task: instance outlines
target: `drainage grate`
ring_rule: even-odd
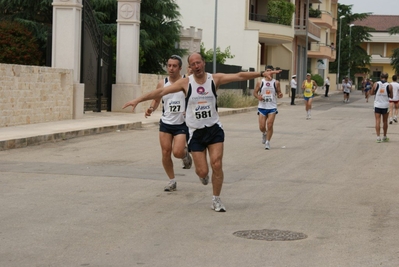
[[[303,239],[307,238],[307,235],[300,233],[289,231],[276,230],[276,229],[271,230],[267,229],[262,229],[264,230],[247,230],[234,232],[233,235],[237,236],[238,237],[249,239],[259,240],[272,241],[290,241]]]

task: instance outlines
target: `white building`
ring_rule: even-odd
[[[274,66],[278,66],[283,69],[291,69],[292,65],[292,41],[294,37],[294,27],[264,22],[267,18],[266,13],[266,0],[218,0],[217,15],[217,39],[216,46],[223,50],[230,46],[231,52],[235,57],[226,61],[226,64],[237,65],[241,66],[245,69],[252,68],[256,70],[264,69],[265,65],[270,64]],[[202,40],[206,49],[213,49],[214,43],[215,0],[204,0],[200,1],[190,0],[175,0],[180,7],[181,21],[184,28],[193,26],[202,30]]]
[[[298,74],[298,81],[304,79],[308,70],[315,74],[319,74],[325,79],[329,72],[328,65],[330,61],[334,61],[336,57],[336,51],[330,47],[333,42],[336,48],[337,14],[338,0],[286,0],[296,6],[290,22],[282,23],[280,18],[269,12],[268,7],[269,0],[218,0],[217,15],[217,35],[216,46],[223,50],[229,46],[235,58],[226,60],[226,64],[239,65],[244,69],[253,68],[258,71],[263,70],[266,65],[272,65],[289,71],[288,76]],[[191,26],[202,29],[202,40],[206,49],[213,49],[214,44],[215,0],[175,0],[180,8],[182,26],[186,28]],[[319,10],[319,16],[307,18],[309,10],[307,3],[314,9]]]

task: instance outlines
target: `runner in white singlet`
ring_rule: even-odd
[[[259,101],[258,106],[258,116],[259,128],[262,133],[262,144],[264,144],[266,150],[270,150],[270,141],[272,137],[273,133],[273,127],[276,114],[278,114],[277,107],[277,100],[276,96],[279,98],[283,97],[280,87],[280,82],[272,78],[264,78],[256,84],[253,94]],[[266,70],[274,70],[273,66],[270,65],[266,67]]]
[[[186,95],[186,123],[189,128],[190,138],[188,146],[191,151],[195,166],[195,170],[201,181],[204,185],[208,184],[209,178],[209,165],[212,169],[212,186],[213,192],[212,205],[212,209],[218,212],[223,212],[227,210],[222,203],[220,197],[224,177],[222,165],[224,138],[224,132],[220,123],[216,105],[217,101],[216,91],[220,85],[240,81],[244,81],[261,77],[271,77],[272,74],[279,73],[282,71],[240,72],[231,74],[217,73],[212,75],[205,72],[205,62],[200,53],[193,53],[188,58],[188,62],[193,74],[186,78],[182,78],[171,85],[151,92],[141,96],[126,103],[122,108],[132,106],[132,111],[141,102],[152,99],[157,99],[168,94],[183,91]],[[207,161],[207,155],[209,156],[210,164]]]
[[[389,99],[390,108],[389,109],[389,123],[392,124],[394,120],[395,124],[396,123],[398,122],[397,115],[398,117],[399,105],[399,84],[397,81],[397,75],[393,75],[392,77],[393,83],[392,81],[391,86],[393,93],[393,97]]]
[[[381,141],[386,142],[390,139],[387,137],[388,121],[389,97],[392,96],[392,89],[390,85],[387,81],[388,77],[388,74],[383,72],[380,76],[381,81],[375,82],[371,91],[371,95],[375,95],[374,101],[375,123],[375,128],[377,136],[377,142],[380,143]],[[380,130],[381,116],[383,123],[383,132],[384,136],[381,140],[380,134]]]
[[[188,129],[185,123],[184,113],[185,105],[185,96],[184,92],[181,91],[162,96],[162,116],[160,121],[159,134],[159,138],[162,151],[162,163],[165,171],[170,180],[163,190],[169,192],[177,189],[177,184],[175,180],[175,175],[171,156],[172,152],[176,158],[182,158],[184,169],[190,169],[192,164],[192,159],[186,147],[186,138],[188,134]],[[180,56],[173,55],[169,58],[167,63],[168,77],[165,78],[159,81],[157,88],[163,88],[169,86],[181,78],[180,71],[181,71],[182,63]],[[160,103],[161,99],[152,100],[151,106],[146,110],[145,117],[150,116]]]

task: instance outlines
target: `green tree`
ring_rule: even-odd
[[[341,20],[338,20],[338,29],[341,29],[341,33],[337,30],[337,43],[339,46],[339,39],[341,39],[341,46],[336,48],[340,50],[340,70],[339,77],[343,77],[347,75],[349,68],[353,80],[353,75],[357,73],[367,73],[370,71],[368,67],[371,61],[371,57],[360,45],[365,41],[370,41],[371,34],[369,32],[374,29],[368,27],[358,26],[353,26],[350,33],[350,24],[357,20],[362,20],[368,17],[371,13],[351,13],[352,5],[343,5],[338,3],[338,17],[345,16],[342,20],[342,25],[339,24]],[[338,59],[329,63],[330,72],[337,73],[338,67]]]
[[[140,47],[140,72],[145,73],[164,73],[163,67],[166,63],[168,58],[173,54],[183,55],[186,51],[177,47],[180,40],[180,18],[179,8],[174,0],[147,0],[141,2]],[[28,28],[39,42],[41,49],[45,52],[47,37],[47,33],[50,31],[52,22],[52,0],[0,0],[0,14],[2,19],[12,20],[16,20],[20,22]],[[117,0],[91,0],[90,2],[99,25],[100,30],[104,33],[106,40],[116,44],[116,38]]]
[[[223,51],[221,51],[220,47],[217,47],[216,50],[216,62],[222,64],[224,64],[225,63],[227,59],[231,59],[235,57],[235,55],[232,55],[230,51],[230,46],[229,46]],[[214,52],[213,49],[206,50],[204,43],[201,43],[200,48],[200,54],[202,55],[206,62],[213,62],[213,56]]]
[[[140,72],[145,73],[160,73],[164,72],[163,67],[166,64],[169,57],[174,54],[182,56],[186,51],[177,47],[180,40],[180,34],[181,24],[179,20],[180,16],[179,8],[174,0],[147,0],[141,2],[141,20],[140,45],[143,51],[144,59],[144,63],[140,65]]]
[[[39,65],[40,61],[40,53],[39,49],[38,44],[35,39],[29,31],[22,25],[18,22],[14,21],[0,21],[0,62],[5,63],[12,64],[35,65]]]
[[[391,62],[390,62],[392,66],[395,71],[395,73],[399,74],[399,48],[397,48],[393,50],[393,53],[391,57]],[[399,34],[399,26],[397,26],[389,29],[389,31],[390,35],[394,35]]]
[[[295,5],[292,3],[288,2],[284,0],[269,0],[268,4],[268,15],[270,22],[285,25],[291,25],[292,21],[292,15],[294,14],[295,10]]]
[[[139,71],[142,73],[164,73],[164,66],[171,55],[176,54],[182,56],[186,51],[177,47],[180,40],[180,31],[181,25],[179,19],[180,17],[179,8],[174,0],[147,0],[141,2],[140,13],[140,18],[141,22],[140,27],[140,48]],[[91,0],[95,16],[98,20],[100,29],[112,43],[116,44],[116,36],[117,2],[114,0]]]
[[[311,77],[311,79],[315,81],[318,86],[323,86],[324,82],[323,77],[322,77],[318,74],[312,74]]]
[[[39,46],[40,53],[35,55],[44,55],[38,60],[38,64],[40,65],[45,63],[45,59],[44,57],[46,49],[47,37],[47,32],[51,29],[52,17],[52,0],[32,0],[28,1],[24,0],[0,0],[0,20],[16,21],[28,29],[32,34],[34,38],[35,42],[37,42]]]

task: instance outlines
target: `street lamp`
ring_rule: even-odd
[[[351,64],[350,66],[351,60],[351,28],[356,25],[352,24],[351,24],[349,25],[350,31],[350,33],[349,38],[350,36],[349,43],[349,55],[348,70],[348,77],[350,80],[350,72]]]
[[[341,41],[342,38],[341,37],[342,19],[346,16],[343,15],[339,17],[340,21],[339,32],[339,36],[338,53],[338,60],[337,77],[337,91],[338,89],[338,85],[340,80],[338,79],[340,79],[339,75],[340,77],[340,57]]]
[[[215,10],[214,27],[214,36],[213,53],[213,73],[216,73],[216,55],[217,37],[217,14],[218,0],[215,0]]]

